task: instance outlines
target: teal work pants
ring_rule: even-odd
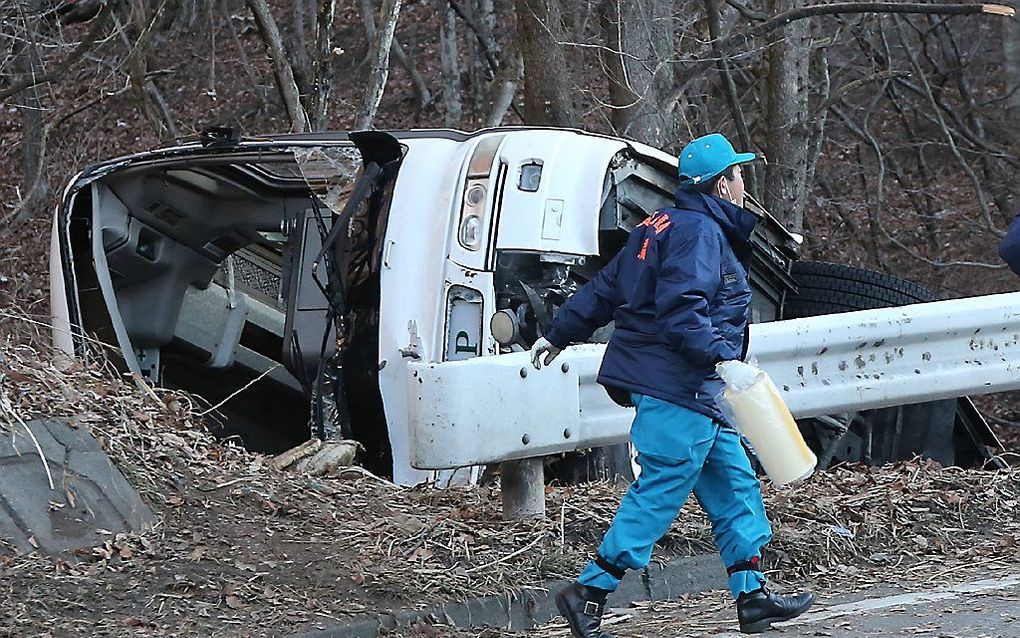
[[[738,567],[729,577],[729,587],[734,597],[762,588],[766,582],[764,573],[750,567],[771,537],[771,528],[765,513],[759,484],[736,432],[704,415],[671,403],[643,395],[632,395],[637,411],[631,430],[631,436],[642,474],[628,489],[598,551],[600,560],[589,562],[579,578],[580,584],[612,591],[619,585],[619,571],[644,568],[650,561],[654,543],[668,531],[692,490],[711,521],[717,548],[727,568]],[[607,563],[614,575],[602,568],[599,563]]]

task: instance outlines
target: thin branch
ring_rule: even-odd
[[[78,61],[97,44],[100,34],[106,28],[113,13],[114,2],[107,2],[100,13],[92,20],[92,25],[83,39],[64,61],[51,72],[33,76],[4,88],[0,89],[0,102],[4,101],[13,96],[29,88],[58,80]]]
[[[238,389],[216,404],[203,411],[198,413],[198,416],[204,416],[217,410],[229,401],[278,369],[282,367],[282,364],[277,363],[250,381],[245,385]]]
[[[734,8],[739,13],[744,17],[750,20],[757,21],[765,21],[769,18],[766,13],[752,9],[736,0],[725,0],[727,4]]]
[[[47,459],[38,440],[27,424],[17,412],[15,408],[6,395],[0,395],[0,407],[8,414],[11,419],[11,433],[14,434],[14,429],[13,425],[18,424],[24,429],[31,441],[40,459],[47,477],[50,490],[55,490],[55,486],[52,473]]]
[[[829,111],[830,107],[838,103],[849,93],[855,90],[873,82],[884,82],[891,79],[902,78],[908,78],[911,74],[904,71],[896,71],[890,70],[880,72],[848,82],[844,84],[824,102],[815,109],[811,116],[810,120],[814,121]]]
[[[994,270],[1003,269],[1005,265],[960,260],[948,261],[934,260],[923,255],[894,236],[884,224],[879,210],[877,215],[872,218],[877,228],[888,241],[911,257],[927,264],[935,268],[962,267],[973,267]],[[884,173],[884,160],[880,147],[874,137],[868,132],[862,129],[851,121],[848,115],[841,110],[837,105],[833,105],[830,110],[840,118],[851,132],[857,136],[874,151]]]
[[[957,145],[956,140],[942,116],[938,103],[933,93],[929,82],[916,56],[906,45],[905,52],[914,70],[921,82],[924,93],[932,106],[941,130],[945,137],[951,151],[973,184],[978,201],[979,207],[988,229],[999,236],[1004,234],[994,224],[985,194],[980,181],[970,165],[962,155]],[[897,31],[902,35],[900,26],[897,22]]]
[[[228,29],[237,50],[241,68],[251,84],[253,92],[259,102],[259,109],[264,108],[267,103],[266,96],[263,87],[260,86],[253,70],[253,67],[241,41],[234,24],[233,19],[225,0],[218,0],[219,8],[224,17],[226,18]]]
[[[724,94],[734,120],[740,144],[743,149],[750,149],[752,144],[751,138],[744,114],[737,93],[736,86],[727,57],[715,49],[714,53],[719,56],[717,63],[717,67],[720,77]],[[708,15],[709,30],[714,42],[718,42],[722,29],[721,12],[719,0],[706,0],[706,11]],[[747,165],[751,184],[758,184],[756,169],[753,165]]]
[[[964,4],[960,3],[938,4],[883,2],[839,2],[828,4],[799,7],[780,14],[745,31],[728,36],[717,43],[713,43],[706,47],[720,54],[729,54],[752,39],[759,38],[784,27],[791,22],[812,17],[830,15],[862,13],[954,15],[971,15],[983,13],[1011,17],[1016,13],[1012,8],[997,4]],[[665,102],[666,108],[671,112],[694,81],[715,65],[715,59],[706,54],[695,56],[699,61],[684,70],[684,81],[677,86]]]

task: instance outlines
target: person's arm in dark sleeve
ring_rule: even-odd
[[[1018,214],[1009,227],[1007,233],[1003,238],[999,246],[999,255],[1016,274],[1020,275],[1020,214]]]
[[[550,343],[561,349],[566,347],[569,343],[587,341],[596,329],[609,323],[620,302],[617,285],[617,278],[621,251],[590,281],[578,290],[560,307],[549,333],[544,336]]]
[[[661,264],[656,287],[656,317],[662,339],[674,349],[701,367],[710,368],[718,362],[737,358],[740,354],[729,345],[712,323],[709,314],[709,304],[716,294],[721,278],[721,248],[719,234],[712,232],[686,232],[674,227],[669,238],[669,246]]]

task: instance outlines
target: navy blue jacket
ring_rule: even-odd
[[[1009,227],[1007,233],[1001,241],[999,248],[999,255],[1016,274],[1020,275],[1020,214],[1019,212]]]
[[[724,421],[714,401],[723,386],[713,367],[720,361],[743,358],[748,307],[751,296],[747,273],[751,251],[750,237],[757,220],[754,215],[722,199],[680,189],[676,196],[676,208],[661,209],[630,234],[627,244],[590,282],[576,292],[560,309],[546,338],[560,349],[571,342],[586,341],[597,328],[615,319],[615,328],[605,353],[598,379],[603,386],[655,397]]]

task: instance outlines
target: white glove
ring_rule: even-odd
[[[544,361],[544,365],[548,365],[557,357],[561,350],[543,337],[538,339],[532,347],[530,351],[532,363],[536,369],[541,369],[543,362],[541,358],[543,354],[546,354]]]

